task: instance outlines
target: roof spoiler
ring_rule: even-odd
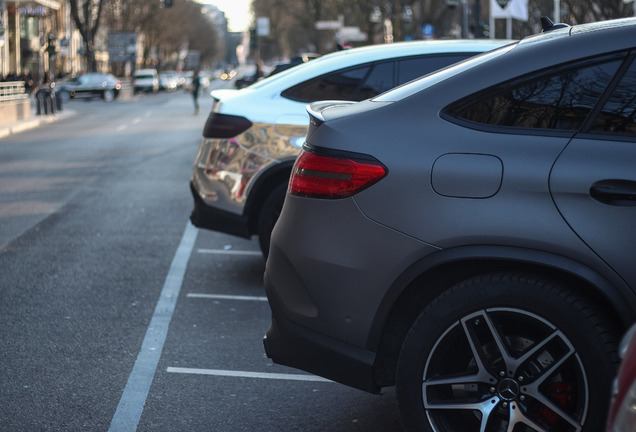
[[[555,24],[546,16],[541,16],[540,20],[541,22],[542,27],[542,31],[543,33],[562,28],[566,28],[571,27],[567,24],[563,23],[559,23]]]

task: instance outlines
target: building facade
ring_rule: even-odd
[[[78,31],[74,27],[70,14],[70,7],[67,1],[53,0],[0,0],[0,75],[4,78],[17,75],[21,77],[27,72],[32,75],[36,83],[65,74],[75,74],[82,70],[82,61],[81,57],[82,41]]]

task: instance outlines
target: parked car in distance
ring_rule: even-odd
[[[347,50],[329,54],[274,75],[242,90],[229,89],[212,91],[213,108],[207,120],[191,177],[191,187],[194,200],[194,208],[191,219],[196,226],[247,238],[257,234],[263,254],[267,255],[271,231],[280,211],[292,166],[307,133],[309,118],[304,107],[309,102],[324,99],[335,99],[360,101],[377,95],[398,85],[474,55],[503,45],[510,41],[488,40],[427,41],[387,44]]]
[[[168,91],[175,91],[178,87],[179,82],[178,75],[166,72],[163,72],[158,74],[159,84],[159,90]]]
[[[628,331],[623,338],[619,350],[622,361],[614,386],[614,392],[610,409],[608,423],[606,432],[631,432],[636,431],[636,327],[635,323]]]
[[[159,79],[157,71],[154,69],[139,69],[134,72],[133,77],[133,90],[135,94],[141,91],[146,92],[157,92],[159,89]]]
[[[121,84],[119,80],[111,74],[99,73],[87,73],[55,84],[55,90],[60,96],[63,102],[66,103],[72,99],[81,98],[100,98],[106,102],[110,102],[117,98],[121,89]]]
[[[276,64],[273,70],[269,74],[268,76],[272,76],[290,68],[309,61],[320,57],[320,55],[315,53],[306,53],[294,57],[288,62]]]
[[[183,82],[183,87],[188,91],[190,91],[192,84],[192,80],[194,72],[192,71],[187,71],[182,74]],[[199,76],[199,82],[202,89],[208,89],[210,85],[210,80],[208,76],[200,73]]]
[[[401,416],[406,430],[441,432],[595,432],[605,430],[610,391],[618,363],[617,349],[620,336],[636,319],[636,144],[636,17],[565,27],[544,20],[544,32],[452,66],[362,102],[326,101],[309,103],[310,129],[294,166],[280,217],[274,228],[263,281],[273,316],[264,341],[267,356],[277,363],[304,370],[372,393],[394,385]]]

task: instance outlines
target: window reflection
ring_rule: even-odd
[[[487,96],[459,110],[458,117],[469,121],[492,125],[522,128],[568,130],[576,130],[580,128],[623,61],[615,60],[563,71],[549,76],[537,78]]]
[[[596,132],[604,132],[618,134],[629,134],[636,135],[636,62],[632,62],[632,64],[610,96],[592,125],[591,131]]]

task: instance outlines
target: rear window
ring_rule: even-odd
[[[335,72],[317,77],[304,82],[282,92],[282,96],[289,99],[300,102],[310,102],[318,100],[363,100],[357,98],[361,85],[373,67],[368,64],[362,66]]]
[[[591,132],[600,133],[605,133],[621,135],[636,135],[636,97],[633,92],[636,87],[636,61],[632,61],[632,63],[610,95],[597,116],[590,129]]]
[[[402,84],[421,77],[432,72],[475,55],[479,53],[472,53],[463,53],[444,55],[431,55],[413,58],[403,59],[398,62],[398,77],[397,84]]]
[[[397,86],[459,61],[476,54],[477,53],[458,53],[454,54],[428,55],[398,58],[391,60],[366,64],[351,68],[330,73],[305,81],[282,92],[283,97],[300,102],[311,102],[319,100],[335,100],[360,101],[375,97]]]
[[[586,62],[555,71],[545,72],[528,77],[519,82],[505,83],[499,88],[480,95],[469,97],[464,101],[451,107],[445,112],[450,116],[460,120],[491,126],[533,129],[545,129],[571,131],[578,130],[582,125],[594,108],[623,61],[622,57],[613,56],[594,62]]]
[[[140,75],[135,75],[135,79],[153,79],[154,77],[154,75],[148,74],[138,74]]]
[[[504,47],[490,51],[484,54],[473,56],[462,62],[454,64],[439,71],[395,88],[373,99],[381,102],[393,102],[401,100],[447,79],[471,68],[503,54],[515,47],[516,43],[504,46]]]

